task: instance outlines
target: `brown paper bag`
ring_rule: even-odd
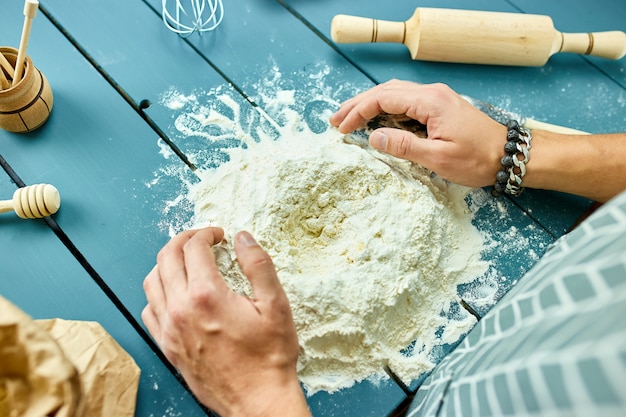
[[[56,319],[32,321],[29,317],[0,297],[0,351],[10,355],[18,354],[31,361],[33,365],[22,369],[19,383],[5,384],[5,381],[15,381],[13,370],[6,367],[8,372],[3,372],[4,363],[14,362],[0,352],[0,417],[39,417],[48,415],[58,417],[134,417],[140,371],[135,362],[101,326],[95,322]],[[30,357],[35,348],[37,357],[55,357],[55,362],[46,362],[46,373],[39,377],[45,369]],[[19,312],[19,318],[10,326],[3,326],[5,315],[5,305],[7,311]],[[61,384],[65,389],[41,388],[29,393],[29,387],[47,386],[53,383],[58,385],[57,379],[63,380]],[[9,341],[15,331],[24,335],[19,345],[5,343],[5,339]],[[37,385],[29,385],[32,379],[45,380]],[[45,346],[40,344],[39,339],[46,341]],[[29,334],[24,333],[23,329],[29,329]],[[46,404],[45,412],[40,404]]]
[[[134,417],[140,371],[135,362],[107,332],[99,323],[95,322],[52,319],[50,320],[36,320],[58,343],[68,359],[72,362],[80,374],[83,390],[83,398],[85,405],[84,417]]]
[[[71,417],[82,415],[81,386],[78,372],[62,351],[52,336],[34,322],[23,312],[0,296],[0,417],[40,417],[44,416]]]

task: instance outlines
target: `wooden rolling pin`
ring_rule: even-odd
[[[58,211],[60,207],[60,196],[58,190],[53,186],[49,184],[37,184],[19,188],[15,191],[11,200],[0,201],[0,213],[11,211],[15,211],[20,218],[27,219],[34,219],[52,215]]]
[[[563,33],[555,30],[551,17],[541,15],[434,8],[417,8],[413,16],[404,22],[396,22],[344,15],[336,15],[331,22],[331,36],[335,43],[363,43],[384,42],[401,43],[407,46],[413,59],[429,61],[520,66],[543,66],[555,53],[566,52],[590,55],[611,59],[621,59],[626,53],[626,33],[619,31],[584,33]]]

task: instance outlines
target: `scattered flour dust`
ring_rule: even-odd
[[[224,227],[226,240],[214,250],[226,282],[236,291],[253,297],[252,289],[239,270],[231,241],[238,230],[249,230],[272,257],[291,305],[301,347],[298,368],[299,376],[309,395],[321,390],[332,392],[366,379],[373,381],[386,379],[385,366],[407,383],[433,368],[432,350],[455,342],[475,324],[475,319],[458,306],[457,286],[485,274],[489,266],[479,257],[484,244],[481,234],[471,224],[472,216],[464,199],[467,189],[433,180],[423,168],[379,153],[329,128],[315,134],[299,113],[291,108],[293,94],[276,92],[275,108],[280,108],[280,98],[289,101],[282,110],[282,122],[273,135],[250,134],[233,122],[243,111],[227,93],[216,100],[227,108],[221,115],[241,145],[222,149],[228,156],[226,162],[196,171],[201,180],[190,186],[188,198],[194,205],[194,215],[190,227],[212,225]],[[172,109],[180,110],[181,97],[169,91]],[[218,110],[210,109],[212,123],[219,123]],[[202,119],[201,115],[186,114],[181,120]],[[189,134],[189,126],[179,130]]]

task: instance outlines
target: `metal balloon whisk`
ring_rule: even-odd
[[[221,22],[223,18],[224,12],[222,0],[162,0],[162,16],[164,24],[172,31],[182,36],[188,36],[197,31],[200,33],[214,30]]]

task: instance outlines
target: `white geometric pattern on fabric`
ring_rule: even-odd
[[[623,193],[596,212],[574,231],[560,239],[512,290],[476,325],[459,346],[438,365],[418,390],[407,415],[412,417],[433,416],[603,416],[626,417],[626,193]]]

